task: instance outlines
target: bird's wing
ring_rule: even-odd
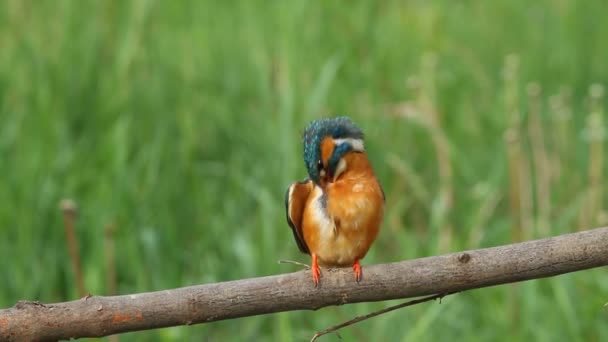
[[[313,182],[308,179],[303,181],[294,183],[290,185],[286,192],[285,199],[286,215],[287,221],[292,231],[298,247],[302,253],[310,254],[309,249],[304,239],[302,229],[302,224],[304,211],[307,199],[313,188]]]

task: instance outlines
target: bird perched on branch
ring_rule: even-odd
[[[319,265],[333,267],[352,266],[356,281],[360,282],[362,275],[360,261],[366,254],[377,236],[383,217],[385,200],[383,191],[375,175],[365,150],[363,132],[347,117],[340,117],[316,120],[310,123],[306,129],[303,137],[304,147],[304,159],[309,178],[292,184],[288,188],[285,201],[287,221],[293,232],[294,237],[301,252],[312,255],[311,271],[315,287],[319,282],[321,273]]]

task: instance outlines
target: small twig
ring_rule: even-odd
[[[106,271],[106,295],[115,295],[117,292],[116,267],[115,252],[115,233],[117,229],[117,223],[110,223],[105,226],[104,231],[104,252]]]
[[[329,333],[354,324],[385,313],[399,309],[405,307],[414,305],[433,300],[439,299],[441,304],[441,299],[446,296],[453,294],[458,292],[452,292],[448,293],[443,293],[425,297],[418,299],[409,301],[399,304],[382,309],[368,314],[356,317],[350,320],[334,326],[328,328],[315,333],[309,342],[313,342],[319,337],[325,335]]]
[[[281,264],[292,264],[300,266],[308,270],[309,268],[310,270],[310,266],[306,264],[295,261],[289,260],[279,260],[278,263]]]
[[[80,257],[77,237],[75,231],[75,225],[77,213],[77,207],[75,202],[70,199],[63,199],[60,204],[60,208],[63,213],[64,228],[68,250],[71,261],[74,274],[75,283],[79,298],[86,296],[87,292],[85,288],[84,283],[81,266],[81,261]]]
[[[104,253],[106,264],[106,291],[108,295],[115,295],[117,292],[116,265],[115,254],[115,234],[117,227],[117,223],[111,223],[106,225],[104,229]],[[107,338],[109,342],[119,342],[119,335],[111,335]]]

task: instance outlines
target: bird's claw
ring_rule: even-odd
[[[317,258],[315,254],[313,254],[312,257],[312,262],[311,269],[314,285],[315,283],[315,287],[317,287],[319,283],[320,279],[320,269],[318,263]]]
[[[360,282],[362,277],[362,273],[361,266],[358,259],[357,259],[353,265],[353,269],[355,277],[356,282]]]

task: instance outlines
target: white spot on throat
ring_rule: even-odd
[[[365,152],[364,143],[362,139],[350,138],[341,138],[339,139],[335,139],[334,142],[336,146],[338,146],[345,143],[350,145],[354,151],[361,152]]]
[[[342,173],[346,170],[347,164],[343,157],[341,158],[336,168],[335,175],[334,173],[333,181],[335,182],[336,180],[340,175]]]

